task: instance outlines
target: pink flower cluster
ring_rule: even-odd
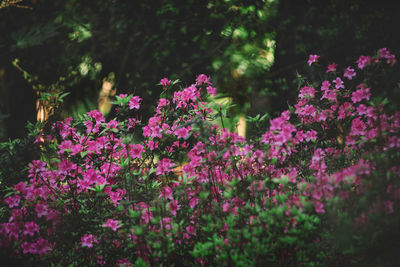
[[[320,238],[314,228],[330,208],[335,196],[345,201],[352,196],[370,197],[373,203],[357,215],[357,226],[367,222],[366,214],[393,214],[399,209],[400,185],[394,181],[400,177],[400,167],[397,161],[384,172],[390,177],[382,182],[386,195],[377,197],[372,184],[376,180],[373,175],[380,167],[374,160],[362,157],[399,150],[400,146],[400,112],[386,115],[383,107],[369,103],[372,91],[365,80],[354,87],[352,83],[361,78],[350,65],[346,68],[341,79],[335,63],[328,66],[327,79],[318,84],[301,87],[295,106],[269,121],[269,127],[256,139],[248,140],[214,123],[214,114],[207,102],[207,96],[217,93],[208,76],[200,74],[195,83],[178,91],[166,77],[159,82],[166,89],[152,116],[143,124],[134,118],[116,118],[107,122],[101,113],[95,110],[87,113],[84,121],[78,121],[68,118],[53,125],[52,137],[42,141],[41,146],[56,147],[55,158],[48,161],[35,160],[29,165],[28,181],[15,184],[12,193],[3,199],[9,216],[0,225],[0,245],[21,254],[35,254],[57,260],[65,245],[78,256],[74,259],[84,265],[114,265],[131,266],[133,262],[141,260],[153,265],[173,264],[172,258],[185,262],[198,262],[204,265],[222,265],[226,263],[223,254],[235,249],[241,250],[262,242],[276,258],[281,257],[289,246],[279,247],[279,242],[269,240],[283,240],[291,233],[300,232],[315,243]],[[122,114],[134,114],[140,107],[141,98],[136,96],[118,96],[126,100],[117,104]],[[394,56],[384,49],[380,49],[377,59],[386,59],[386,63],[394,64]],[[363,58],[357,61],[359,69],[380,62]],[[141,142],[133,142],[132,131],[141,134]],[[320,57],[310,54],[308,65],[315,63]],[[257,266],[264,253],[250,258]],[[303,247],[300,243],[291,250],[293,254]],[[306,225],[304,217],[314,220]]]

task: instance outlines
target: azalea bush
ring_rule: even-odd
[[[393,249],[399,243],[400,155],[400,113],[373,98],[374,89],[368,85],[376,70],[392,68],[397,59],[387,49],[380,49],[375,56],[361,56],[354,66],[340,67],[330,62],[319,83],[308,84],[300,89],[297,103],[270,121],[270,125],[261,136],[247,140],[215,123],[225,112],[208,98],[217,92],[206,75],[199,75],[194,84],[181,89],[178,81],[160,80],[163,90],[153,116],[146,123],[140,120],[141,97],[131,95],[118,95],[114,101],[117,117],[107,121],[99,111],[93,110],[77,119],[68,118],[53,124],[49,133],[40,132],[35,141],[45,153],[30,164],[28,178],[10,188],[3,201],[6,209],[0,232],[2,249],[26,265],[79,266],[151,266],[155,265],[242,266],[322,266],[340,264],[389,264],[398,260]],[[315,69],[322,59],[312,54],[307,63]]]

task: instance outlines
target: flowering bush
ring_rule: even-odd
[[[380,49],[375,57],[359,57],[357,67],[346,67],[342,75],[337,70],[338,64],[330,64],[326,73],[327,79],[318,85],[310,84],[300,89],[297,103],[270,121],[270,125],[263,135],[252,140],[247,140],[213,123],[220,114],[206,99],[217,92],[206,75],[199,75],[194,84],[182,89],[177,88],[177,83],[164,78],[159,82],[164,89],[153,116],[145,123],[139,120],[137,114],[142,100],[138,96],[120,95],[115,98],[117,117],[108,121],[95,109],[75,120],[68,118],[53,125],[51,134],[38,136],[37,141],[48,153],[40,160],[33,161],[29,166],[29,180],[17,183],[4,200],[8,214],[0,226],[1,246],[31,266],[44,264],[82,266],[212,265],[225,266],[279,265],[324,266],[328,264],[367,262],[371,234],[375,240],[383,237],[382,227],[397,227],[399,222],[400,176],[400,111],[387,115],[384,105],[372,101],[372,92],[366,79],[358,80],[359,72],[385,64],[395,65],[395,56],[385,49]],[[313,69],[321,58],[311,54],[308,63]]]

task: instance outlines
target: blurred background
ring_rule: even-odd
[[[54,1],[48,0],[0,0],[0,141],[23,137],[26,133],[26,123],[38,120],[46,120],[52,115],[58,119],[83,113],[95,108],[106,114],[112,109],[108,102],[115,94],[134,93],[144,99],[141,117],[145,118],[150,115],[162,88],[156,85],[161,78],[181,79],[181,87],[192,83],[197,75],[202,73],[210,75],[221,97],[229,98],[235,106],[231,111],[233,121],[239,117],[268,113],[273,115],[287,108],[294,100],[303,75],[312,78],[314,74],[306,64],[309,54],[319,54],[324,65],[335,61],[342,69],[344,64],[354,63],[359,55],[372,55],[378,48],[386,47],[393,53],[398,54],[400,37],[398,30],[400,19],[397,1],[301,0],[297,1],[283,0],[246,1],[232,0],[217,1],[173,0],[128,1],[124,0],[81,1],[75,0]],[[50,109],[47,99],[51,95],[63,98],[63,103],[56,112]]]

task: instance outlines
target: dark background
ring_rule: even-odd
[[[133,92],[144,99],[143,117],[148,117],[161,89],[157,84],[163,76],[183,81],[182,86],[192,83],[198,74],[203,73],[211,76],[219,91],[232,97],[238,108],[233,112],[251,115],[268,112],[274,114],[286,108],[294,100],[299,84],[297,73],[314,78],[306,63],[309,54],[321,55],[321,64],[338,63],[340,68],[355,61],[359,55],[371,55],[379,48],[386,47],[396,55],[399,51],[399,10],[397,1],[356,1],[342,0],[326,1],[314,0],[292,1],[288,0],[272,1],[199,1],[191,0],[169,1],[165,0],[137,1],[110,0],[96,1],[67,0],[63,1],[37,0],[9,1],[2,0],[0,13],[0,140],[25,136],[27,121],[36,121],[35,107],[38,91],[64,90],[70,93],[61,109],[60,117],[75,115],[98,107],[97,99],[104,80],[112,82],[117,93]],[[11,63],[17,58],[19,69]]]

